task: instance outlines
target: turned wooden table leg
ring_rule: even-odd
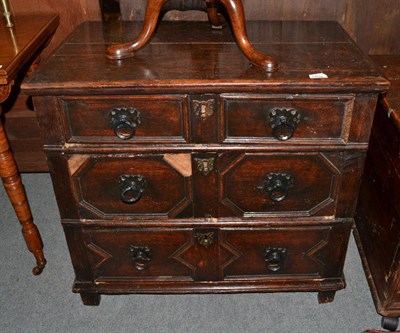
[[[36,226],[33,222],[31,211],[27,200],[25,191],[20,177],[18,173],[14,158],[10,150],[7,138],[1,120],[0,122],[0,177],[1,177],[7,194],[12,204],[22,228],[22,232],[29,251],[32,252],[36,259],[37,265],[33,269],[33,274],[37,275],[41,273],[45,266],[46,262],[42,249],[43,249],[43,244],[38,230]]]
[[[148,0],[145,15],[142,31],[141,32],[136,39],[130,42],[113,45],[106,49],[106,54],[107,58],[112,59],[122,59],[134,56],[134,52],[140,49],[148,43],[153,34],[155,30],[156,26],[162,7],[168,0]]]
[[[249,40],[247,35],[244,11],[241,0],[220,0],[225,7],[227,11],[230,18],[234,34],[238,44],[241,49],[248,59],[253,63],[258,66],[263,67],[266,71],[271,72],[277,70],[278,64],[274,58],[270,56],[264,54],[254,49]]]

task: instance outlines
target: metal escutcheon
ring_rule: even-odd
[[[213,99],[209,99],[211,100],[193,100],[193,110],[194,114],[202,120],[204,121],[207,118],[213,115],[214,111],[214,103],[215,103]]]
[[[196,163],[198,171],[202,172],[205,176],[208,176],[214,169],[215,162],[215,158],[195,158],[194,160]]]
[[[196,233],[194,237],[197,239],[198,243],[206,248],[207,248],[213,244],[214,240],[214,232],[209,232],[205,233]]]

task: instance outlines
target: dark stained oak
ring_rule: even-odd
[[[355,235],[377,311],[384,317],[400,317],[400,295],[399,280],[400,276],[398,248],[400,237],[400,230],[399,226],[400,218],[400,118],[400,55],[383,55],[372,57],[380,69],[387,76],[391,83],[388,93],[381,97],[375,115],[371,136],[370,144],[366,159],[365,170],[361,185],[360,194],[357,206]]]
[[[166,154],[150,154],[146,155],[136,155],[112,158],[100,156],[92,156],[86,159],[70,162],[70,168],[80,168],[71,175],[74,185],[74,190],[80,195],[81,217],[90,218],[95,214],[100,217],[121,218],[147,218],[156,216],[174,218],[188,205],[192,202],[192,196],[191,179],[183,175],[179,172],[165,160]],[[129,184],[124,185],[123,177],[127,178],[130,176],[141,176],[144,180],[143,191],[139,193],[129,189]],[[108,187],[108,192],[101,196],[97,195]],[[130,203],[128,199],[138,197],[138,201]],[[141,186],[136,179],[135,186]],[[73,166],[74,162],[80,165]]]
[[[188,143],[188,116],[186,96],[175,96],[167,97],[161,96],[117,98],[92,97],[83,99],[66,98],[61,102],[65,113],[64,121],[69,123],[68,134],[68,142],[93,142],[104,141],[130,144],[135,143]],[[128,118],[122,113],[132,112]],[[93,118],[93,111],[99,116]],[[110,113],[111,111],[115,113],[113,117]]]
[[[219,30],[210,29],[208,22],[161,22],[151,41],[133,57],[111,62],[104,54],[111,43],[125,43],[142,29],[142,22],[90,22],[82,24],[32,77],[23,84],[23,91],[33,97],[62,221],[76,276],[73,291],[81,294],[84,305],[98,305],[100,294],[163,293],[208,293],[310,291],[317,292],[320,304],[333,301],[335,292],[345,287],[343,269],[374,112],[379,93],[388,90],[389,83],[336,22],[248,21],[247,26],[248,37],[262,51],[267,51],[279,61],[280,69],[269,74],[244,57],[229,26],[225,25]],[[323,79],[312,79],[308,75],[324,72],[328,77]]]
[[[219,175],[220,195],[221,204],[230,210],[228,216],[253,217],[281,215],[288,216],[293,215],[297,216],[324,215],[329,215],[329,211],[334,212],[337,188],[337,177],[340,172],[324,154],[303,153],[299,154],[253,153],[248,152],[241,155],[225,168],[218,170]]]
[[[37,66],[38,56],[43,48],[48,42],[54,33],[59,23],[59,18],[56,14],[49,16],[37,16],[17,17],[13,19],[14,27],[9,29],[0,24],[0,39],[2,43],[0,54],[0,103],[4,102],[8,98],[15,83],[28,72],[29,75]],[[37,275],[41,273],[45,266],[46,262],[43,252],[43,244],[38,230],[33,221],[29,205],[21,179],[17,169],[16,163],[11,151],[5,131],[2,122],[0,122],[0,174],[3,184],[15,211],[19,221],[22,226],[22,232],[29,251],[32,252],[36,260],[37,264],[33,269],[33,274]]]
[[[349,131],[348,127],[354,104],[354,96],[350,95],[328,96],[304,95],[291,97],[275,95],[229,95],[225,94],[222,98],[223,105],[221,117],[225,125],[221,134],[221,140],[226,143],[237,143],[246,142],[263,143],[274,142],[278,140],[290,142],[299,142],[304,143],[308,141],[314,142],[318,139],[318,144],[332,143],[336,137],[337,142],[347,142]],[[287,124],[279,124],[279,116],[289,117]],[[278,126],[286,126],[286,131],[283,127],[280,131]],[[242,126],[244,120],[247,126]]]

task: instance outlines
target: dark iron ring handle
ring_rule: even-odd
[[[138,190],[132,187],[127,187],[124,189],[122,189],[121,194],[121,198],[123,202],[131,204],[136,202],[139,201],[142,195],[143,191]]]
[[[146,186],[146,181],[144,176],[138,175],[125,175],[120,177],[120,191],[121,199],[124,203],[131,204],[138,202],[141,198]]]
[[[135,136],[137,127],[140,123],[140,112],[133,108],[113,108],[110,113],[110,124],[113,129],[115,134],[119,139],[124,140],[128,140]]]
[[[277,108],[270,111],[268,115],[268,120],[269,124],[272,129],[272,135],[277,139],[281,141],[286,141],[292,138],[297,128],[297,126],[300,121],[300,115],[298,111],[294,109],[281,109]]]
[[[280,202],[284,200],[287,196],[289,188],[285,186],[282,183],[278,181],[278,182],[268,189],[270,199],[276,202]]]
[[[281,123],[281,124],[273,128],[272,133],[273,136],[277,139],[281,141],[286,141],[293,137],[294,134],[297,127],[288,123]]]
[[[286,257],[287,249],[285,248],[277,248],[267,247],[265,251],[264,260],[268,269],[271,271],[275,272],[279,270],[283,267],[284,261]]]
[[[114,132],[117,137],[122,140],[127,140],[132,138],[135,134],[136,130],[136,126],[130,122],[128,121],[121,121],[115,125],[114,126]]]
[[[268,193],[269,198],[273,201],[280,202],[284,200],[287,196],[290,189],[294,187],[294,182],[295,182],[294,178],[291,174],[287,173],[269,173],[258,187],[261,192]]]

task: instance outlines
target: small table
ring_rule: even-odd
[[[14,28],[7,28],[5,22],[0,22],[0,38],[2,45],[0,52],[0,103],[4,102],[9,96],[16,80],[23,75],[29,75],[38,64],[40,52],[47,44],[58,27],[59,21],[58,14],[43,16],[18,16],[14,18]],[[23,185],[17,169],[15,161],[6,136],[2,122],[0,122],[0,174],[6,191],[22,226],[22,232],[29,250],[36,258],[37,264],[33,269],[33,274],[36,275],[40,274],[45,266],[46,260],[43,254],[43,244],[38,230],[33,221],[29,205]]]

